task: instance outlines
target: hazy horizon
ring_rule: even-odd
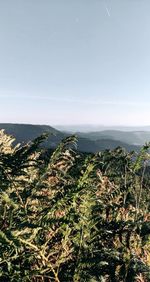
[[[8,0],[0,2],[0,90],[0,122],[23,123],[56,125],[79,124],[98,124],[106,126],[144,126],[150,124],[150,81],[149,77],[150,69],[150,19],[149,15],[150,5],[149,0],[128,0],[124,1],[116,0],[35,0]]]
[[[88,126],[99,127],[97,126],[106,127],[130,127],[128,128],[133,127],[150,127],[150,123],[146,124],[128,124],[130,125],[126,124],[108,124],[92,123],[44,123],[40,122],[40,121],[36,123],[31,121],[32,122],[20,122],[16,121],[18,122],[8,121],[4,122],[0,121],[0,124],[23,124],[36,125],[40,125],[57,126],[61,126],[65,127],[70,126]]]
[[[30,123],[18,122],[0,122],[0,125],[4,124],[23,125],[30,125],[37,126],[35,125],[45,126],[49,126],[59,130],[66,131],[64,130],[73,131],[95,131],[109,130],[126,131],[150,131],[150,124],[144,125],[141,124],[137,125],[127,125],[107,124],[68,124],[58,124],[40,123],[36,123],[28,122]]]

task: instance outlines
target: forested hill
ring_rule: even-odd
[[[78,132],[77,135],[81,137],[87,138],[91,140],[95,140],[108,139],[120,141],[129,144],[142,146],[143,145],[150,140],[150,131],[130,131],[112,130],[102,130],[104,131],[100,131],[84,132]]]
[[[78,147],[79,151],[86,152],[91,152],[96,153],[94,152],[102,151],[108,149],[112,150],[116,148],[116,147],[120,147],[124,148],[128,151],[138,151],[140,150],[140,146],[138,146],[119,141],[120,140],[107,139],[93,140],[87,139],[89,138],[84,138],[78,137]]]
[[[16,142],[27,142],[34,139],[39,136],[43,133],[48,132],[49,136],[48,140],[44,143],[44,146],[53,148],[57,146],[59,142],[67,136],[72,134],[70,133],[65,133],[58,130],[50,126],[46,125],[21,124],[1,123],[0,125],[0,129],[5,129],[6,133],[12,135],[16,138]],[[140,146],[138,146],[124,142],[119,140],[119,136],[118,135],[118,140],[114,140],[113,136],[111,138],[107,135],[103,138],[99,138],[99,136],[97,136],[97,140],[92,140],[91,136],[86,135],[86,136],[82,134],[78,136],[78,150],[84,152],[93,152],[93,153],[107,149],[113,149],[117,147],[122,147],[126,149],[128,151],[133,151],[131,150],[139,151]]]
[[[49,133],[49,137],[47,143],[46,141],[45,145],[53,147],[57,147],[55,146],[67,135],[50,126],[46,125],[41,125],[23,124],[18,124],[4,123],[0,123],[0,129],[5,129],[6,133],[11,135],[15,137],[17,142],[27,142],[32,140],[38,137],[42,134],[46,132]]]

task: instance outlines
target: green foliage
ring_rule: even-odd
[[[69,137],[62,141],[55,151],[49,154],[42,150],[40,145],[48,136],[44,135],[27,144],[13,146],[14,138],[6,135],[4,131],[0,131],[0,281],[48,282],[52,281],[61,282],[88,282],[109,281],[128,282],[140,281],[146,282],[150,280],[150,209],[149,202],[150,198],[149,187],[150,181],[146,174],[146,168],[149,163],[149,144],[144,147],[137,156],[134,152],[128,153],[121,148],[96,154],[97,155],[76,153],[76,136]]]

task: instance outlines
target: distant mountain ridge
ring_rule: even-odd
[[[86,133],[78,132],[77,131],[77,135],[81,137],[87,138],[94,141],[95,140],[109,139],[118,141],[126,143],[132,145],[137,145],[141,146],[150,141],[150,131],[133,131],[133,132],[114,130],[103,130],[105,131],[91,132]]]
[[[14,136],[15,137],[17,142],[21,143],[30,141],[41,135],[42,133],[47,132],[50,134],[47,141],[43,144],[45,147],[54,148],[58,145],[59,142],[67,136],[72,134],[66,132],[62,132],[50,126],[46,125],[19,124],[3,123],[0,124],[0,129],[5,129],[6,133]],[[117,140],[115,137],[111,132],[103,131],[105,132],[95,132],[84,134],[86,133],[77,133],[78,139],[78,150],[84,152],[93,152],[93,153],[107,149],[113,149],[120,146],[120,147],[124,147],[124,148],[129,151],[136,150],[134,151],[139,151],[140,147],[133,144],[132,143],[128,144],[125,140],[125,135],[122,137],[122,132],[117,132]],[[120,135],[120,138],[123,140],[118,140]]]
[[[55,125],[54,127],[59,130],[61,131],[74,132],[74,133],[78,131],[79,132],[87,133],[92,132],[106,131],[111,130],[127,132],[144,131],[150,131],[150,125],[140,126],[132,126],[118,125],[114,126],[102,125],[82,124],[77,124],[75,125]]]

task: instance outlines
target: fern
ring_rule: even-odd
[[[128,153],[121,148],[96,154],[81,154],[76,151],[76,136],[69,137],[62,141],[55,151],[47,155],[40,144],[47,138],[47,133],[27,144],[13,146],[14,137],[6,135],[4,131],[0,131],[0,281],[48,282],[52,281],[61,282],[81,282],[112,281],[117,282],[137,281],[147,282],[150,278],[150,236],[149,213],[150,209],[149,202],[149,188],[150,180],[147,172],[149,161],[149,144],[144,147],[137,156],[134,152]]]

